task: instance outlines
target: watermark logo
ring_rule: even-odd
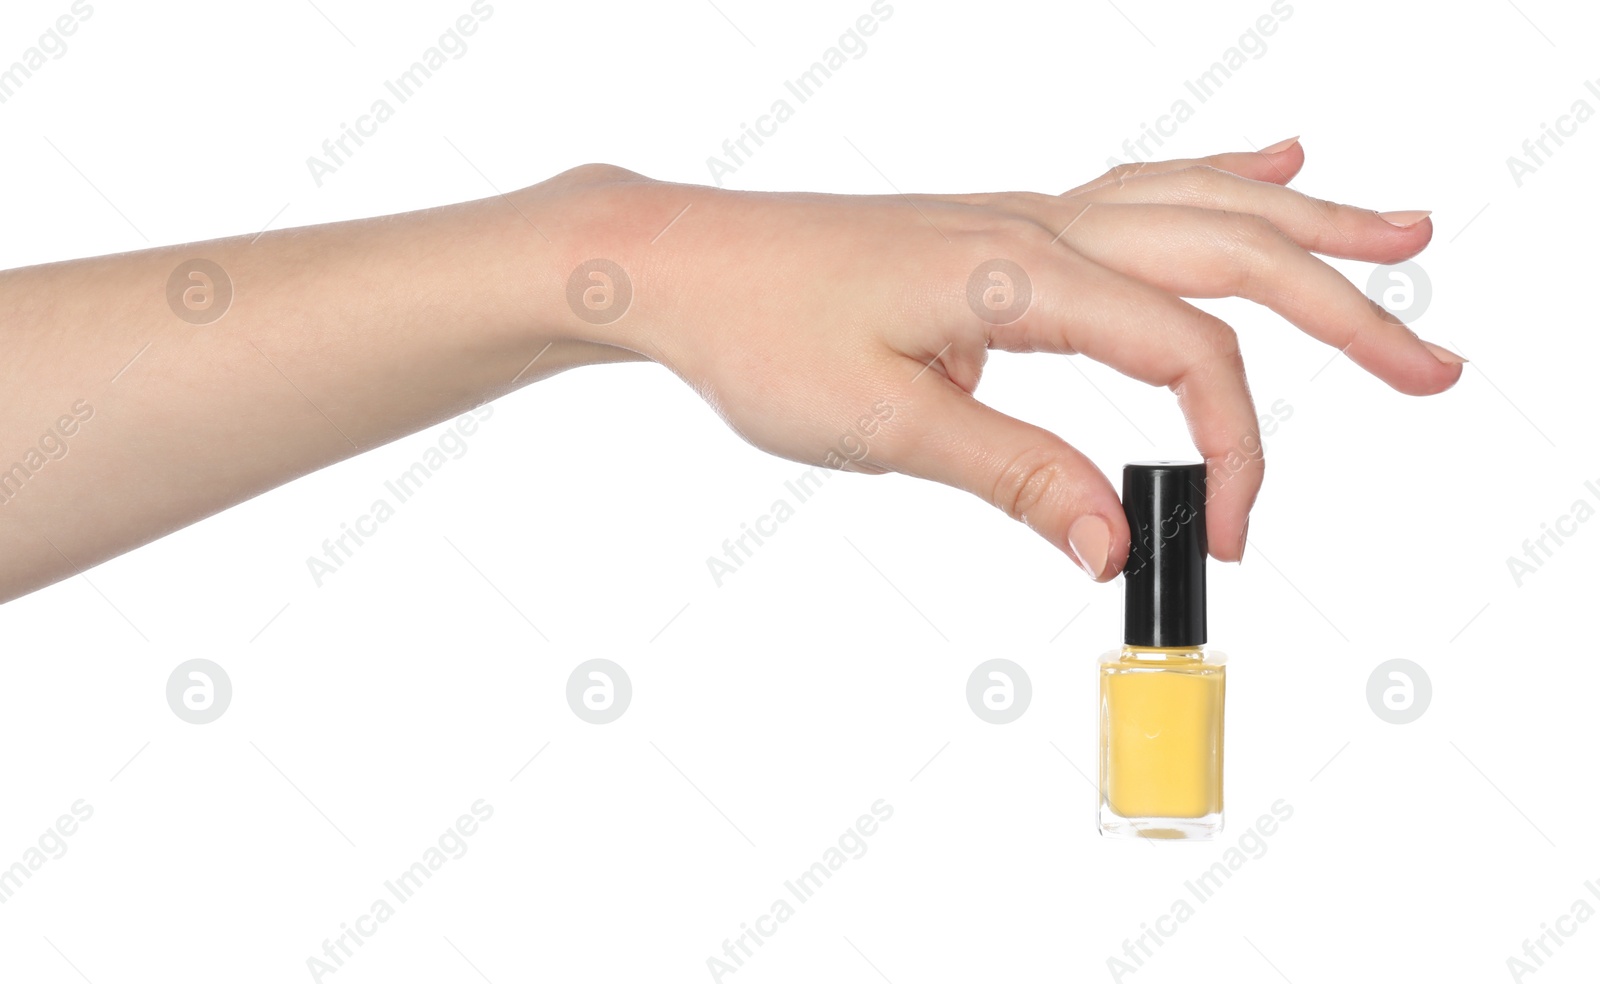
[[[894,414],[895,405],[878,399],[868,411],[859,415],[851,429],[843,432],[822,456],[823,466],[813,466],[784,484],[785,495],[776,498],[768,510],[749,522],[742,523],[739,535],[724,540],[722,556],[708,555],[705,562],[715,585],[720,588],[754,556],[755,551],[778,533],[797,513],[798,508],[813,497],[836,470],[847,470],[867,457],[870,452],[869,441]]]
[[[306,565],[315,585],[320,588],[330,576],[340,571],[355,556],[355,551],[376,535],[398,512],[399,507],[410,501],[449,461],[462,459],[469,450],[469,438],[476,434],[480,424],[493,415],[493,404],[485,404],[469,414],[463,414],[441,432],[409,468],[384,483],[385,495],[376,498],[367,510],[350,521],[341,523],[339,534],[322,541],[323,555],[307,555]]]
[[[1506,963],[1513,982],[1519,982],[1545,968],[1546,961],[1554,957],[1558,949],[1579,932],[1580,928],[1597,914],[1595,905],[1581,895],[1571,903],[1568,910],[1550,921],[1540,923],[1540,933],[1530,939],[1525,939],[1520,953],[1508,957]],[[1600,883],[1589,879],[1583,886],[1595,899],[1600,900]]]
[[[784,892],[772,901],[766,912],[747,922],[741,922],[738,934],[724,940],[720,955],[708,956],[706,963],[713,984],[718,984],[743,969],[759,948],[797,914],[799,907],[809,902],[847,863],[861,859],[868,851],[868,842],[894,814],[894,806],[881,797],[870,806],[870,813],[862,813],[851,826],[845,828],[833,844],[827,847],[819,858],[797,876],[783,881]]]
[[[345,967],[349,960],[386,924],[448,863],[453,869],[469,850],[469,841],[494,814],[495,807],[480,797],[470,805],[470,813],[463,813],[423,850],[418,860],[383,884],[384,891],[370,903],[366,912],[341,924],[339,933],[324,940],[320,954],[308,956],[306,965],[314,984],[318,984]]]
[[[225,712],[231,702],[232,690],[230,678],[223,668],[211,660],[197,658],[180,663],[168,678],[166,692],[168,704],[179,718],[191,724],[206,724],[216,720]]]
[[[69,51],[66,38],[76,34],[82,24],[92,17],[94,9],[87,0],[73,0],[68,13],[61,14],[38,38],[36,43],[24,50],[20,57],[7,66],[0,65],[0,105],[14,98],[21,88],[52,60],[59,60]]]
[[[1409,260],[1397,264],[1378,266],[1373,269],[1367,281],[1366,294],[1371,300],[1408,324],[1420,318],[1431,303],[1431,280],[1421,265]]]
[[[970,308],[984,323],[1000,326],[1012,324],[1024,316],[1031,305],[1032,297],[1031,280],[1023,269],[1013,261],[1002,259],[992,259],[977,267],[969,277],[967,285],[967,300]]]
[[[51,860],[60,860],[69,850],[67,839],[79,831],[81,823],[93,817],[95,808],[81,797],[72,803],[69,814],[61,813],[54,824],[45,828],[34,844],[26,848],[18,861],[14,861],[7,867],[0,867],[0,904],[6,903]]]
[[[581,263],[569,277],[566,290],[569,307],[579,319],[593,325],[608,325],[620,320],[630,307],[633,296],[631,279],[622,267],[609,259],[595,258]]]
[[[1366,690],[1367,700],[1375,715],[1391,724],[1403,725],[1416,721],[1425,713],[1431,701],[1432,690],[1430,677],[1421,666],[1410,660],[1397,658],[1380,663],[1369,676]]]
[[[966,689],[968,703],[975,715],[990,724],[1008,724],[1022,717],[1030,704],[1032,691],[1030,677],[1020,665],[1005,659],[992,659],[978,665],[969,677]]]
[[[234,295],[233,285],[230,277],[220,265],[207,259],[195,258],[184,262],[173,270],[167,281],[166,296],[168,306],[178,318],[192,325],[205,326],[216,323],[229,311]]]
[[[306,160],[309,176],[317,187],[322,187],[326,180],[350,162],[357,150],[378,134],[381,127],[395,116],[398,107],[408,102],[451,61],[463,59],[469,48],[466,38],[475,34],[495,13],[488,0],[473,0],[468,12],[461,15],[419,57],[397,76],[383,81],[384,94],[373,100],[365,113],[356,116],[353,124],[340,122],[338,134],[322,142],[321,153],[308,156]]]
[[[1121,951],[1108,956],[1106,965],[1114,984],[1119,984],[1144,969],[1159,950],[1201,911],[1200,907],[1214,899],[1222,888],[1241,870],[1264,857],[1270,846],[1269,841],[1295,813],[1292,804],[1281,798],[1271,804],[1270,813],[1263,813],[1200,875],[1183,883],[1186,893],[1174,897],[1166,912],[1149,921],[1140,924],[1140,933],[1124,940]]]
[[[757,115],[753,124],[741,121],[738,135],[726,139],[721,146],[721,153],[708,156],[707,163],[710,179],[716,186],[723,187],[725,178],[742,168],[768,140],[777,136],[781,126],[794,116],[798,107],[813,98],[849,61],[862,59],[868,51],[868,38],[877,33],[881,24],[892,17],[894,9],[887,0],[873,0],[868,13],[861,14],[850,27],[805,70],[796,76],[783,81],[784,94],[771,102],[766,112]]]
[[[1570,509],[1549,522],[1542,523],[1539,536],[1523,540],[1523,556],[1510,555],[1506,559],[1506,566],[1518,589],[1526,583],[1526,578],[1540,571],[1548,560],[1597,513],[1595,504],[1600,502],[1600,480],[1585,481],[1584,490],[1594,501],[1584,498],[1575,498]]]
[[[78,400],[70,408],[70,412],[60,416],[19,459],[8,464],[0,460],[0,505],[6,504],[19,494],[25,484],[50,462],[64,458],[70,451],[69,439],[78,433],[82,423],[92,418],[96,410],[85,400]]]
[[[1184,92],[1172,100],[1167,111],[1156,116],[1153,123],[1140,122],[1138,136],[1126,139],[1120,148],[1128,163],[1151,162],[1158,156],[1166,142],[1176,136],[1182,126],[1196,115],[1198,108],[1215,98],[1222,88],[1250,63],[1265,58],[1271,47],[1269,40],[1295,13],[1289,0],[1274,0],[1266,12],[1261,14],[1206,70],[1183,82]],[[1107,158],[1107,167],[1115,167],[1125,162],[1112,155]]]
[[[621,666],[607,659],[591,659],[578,665],[568,678],[566,691],[568,703],[575,715],[590,724],[608,724],[621,717],[631,702],[632,693],[631,680]]]
[[[1521,155],[1511,154],[1506,161],[1509,175],[1518,189],[1523,186],[1527,178],[1548,164],[1569,139],[1578,135],[1579,128],[1596,116],[1596,110],[1587,97],[1579,97],[1572,102],[1568,112],[1556,117],[1554,124],[1541,123],[1539,135],[1524,140],[1521,146]],[[1592,79],[1583,81],[1586,95],[1600,101],[1600,80]]]

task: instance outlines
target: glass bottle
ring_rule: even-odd
[[[1187,839],[1213,838],[1222,828],[1225,655],[1205,649],[1205,466],[1200,463],[1159,461],[1131,463],[1124,468],[1123,501],[1132,537],[1125,577],[1124,647],[1102,655],[1098,666],[1100,687],[1099,827],[1106,836]]]

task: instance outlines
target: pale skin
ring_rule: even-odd
[[[425,211],[1,272],[0,469],[12,467],[82,401],[94,414],[73,426],[66,453],[22,474],[0,473],[0,602],[31,592],[291,480],[575,366],[652,359],[684,378],[747,441],[774,454],[818,465],[879,406],[893,407],[846,467],[866,473],[899,472],[960,487],[1022,521],[1100,581],[1116,576],[1127,559],[1129,533],[1115,489],[1104,474],[1060,436],[990,409],[973,396],[989,350],[1080,354],[1175,394],[1214,486],[1206,517],[1211,554],[1238,561],[1264,468],[1257,423],[1234,331],[1181,298],[1236,296],[1259,302],[1404,394],[1438,394],[1458,381],[1463,359],[1416,336],[1313,254],[1391,263],[1417,254],[1433,235],[1425,212],[1380,212],[1310,198],[1285,187],[1305,161],[1297,139],[1263,150],[1121,167],[1067,193],[848,196],[742,192],[660,182],[616,167],[588,164],[512,194]],[[181,262],[199,256],[221,265],[236,292],[224,317],[199,327],[175,316],[166,299],[168,277]],[[598,326],[578,317],[568,302],[568,275],[596,256],[619,264],[632,284],[632,303],[620,320]],[[1032,304],[1010,324],[989,324],[968,304],[968,276],[995,257],[1016,262],[1031,282]]]

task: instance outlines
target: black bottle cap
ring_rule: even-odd
[[[1124,467],[1122,499],[1131,534],[1129,558],[1125,570],[1125,645],[1160,647],[1200,646],[1206,642],[1206,466],[1202,463],[1170,461],[1131,462]]]

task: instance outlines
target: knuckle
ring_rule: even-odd
[[[642,179],[642,175],[622,167],[600,162],[593,162],[575,166],[557,176],[558,180],[562,179],[576,183],[604,184]]]
[[[1348,211],[1348,207],[1334,201],[1308,196],[1302,196],[1310,208],[1320,216],[1332,221],[1341,217]]]
[[[1116,165],[1107,171],[1105,177],[1119,184],[1143,174],[1147,166],[1145,163],[1131,162]]]
[[[1231,386],[1244,383],[1245,369],[1238,334],[1229,324],[1202,311],[1194,324],[1195,346],[1185,353],[1174,374],[1167,382],[1167,388],[1182,398],[1196,387]]]
[[[1013,211],[1026,216],[1032,216],[1047,213],[1053,209],[1059,208],[1061,201],[1060,196],[1028,191],[1004,193],[1004,200]]]
[[[1266,277],[1274,257],[1285,241],[1282,233],[1274,224],[1261,216],[1250,213],[1228,211],[1221,213],[1221,246],[1229,263],[1232,293],[1250,296]]]
[[[1234,211],[1224,211],[1222,216],[1229,237],[1240,246],[1252,249],[1263,249],[1276,231],[1272,223],[1263,217],[1254,213]]]
[[[1178,178],[1191,192],[1205,194],[1219,192],[1237,176],[1209,164],[1197,164],[1181,170]]]
[[[1042,228],[1035,220],[1024,214],[1002,213],[994,216],[990,224],[991,233],[997,238],[1010,244],[1027,243],[1032,242]]]
[[[1213,361],[1220,361],[1231,365],[1242,361],[1241,348],[1237,331],[1221,319],[1207,315],[1201,322],[1201,330]]]
[[[974,266],[998,258],[1010,259],[1027,267],[1032,265],[1041,227],[1030,219],[1005,213],[996,213],[966,235],[966,274]]]
[[[1045,446],[1035,446],[1021,453],[1007,463],[998,476],[990,495],[990,502],[1015,520],[1027,522],[1031,513],[1060,489],[1069,484],[1071,478],[1068,468],[1056,449]]]
[[[1223,461],[1226,477],[1231,478],[1238,475],[1243,475],[1248,483],[1260,487],[1265,468],[1265,450],[1258,431],[1253,429],[1241,439],[1238,445]]]

